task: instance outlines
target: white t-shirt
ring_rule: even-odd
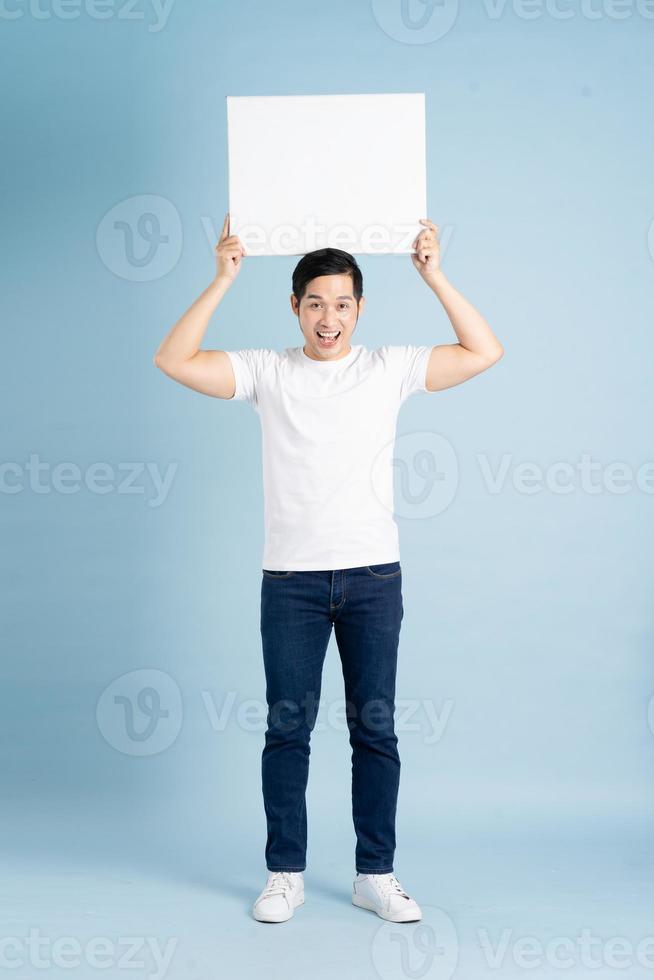
[[[393,452],[398,411],[404,400],[414,392],[427,391],[425,380],[431,346],[384,346],[372,351],[361,345],[352,345],[348,355],[333,361],[319,361],[306,355],[301,346],[279,352],[269,349],[247,349],[228,351],[236,378],[235,400],[248,400],[260,417],[262,436],[265,536],[262,567],[271,570],[335,570],[400,560],[398,528],[393,515]]]

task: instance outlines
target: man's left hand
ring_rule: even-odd
[[[427,225],[411,244],[416,251],[410,254],[414,265],[418,270],[423,279],[427,280],[440,270],[440,251],[438,237],[438,226],[428,219],[420,219],[420,223]]]

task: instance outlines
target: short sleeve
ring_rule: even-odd
[[[386,346],[384,350],[394,377],[399,385],[399,391],[400,401],[403,401],[415,392],[429,390],[426,386],[426,376],[429,359],[433,346],[403,345]]]
[[[235,387],[234,400],[246,400],[258,409],[258,400],[257,395],[259,384],[264,372],[276,356],[276,352],[269,349],[242,349],[226,351],[230,359],[235,377]]]

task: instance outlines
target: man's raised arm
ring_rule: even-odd
[[[220,240],[215,250],[217,270],[215,278],[172,328],[161,343],[154,356],[154,364],[171,378],[199,392],[215,397],[231,399],[235,392],[235,379],[229,356],[224,350],[199,350],[200,346],[212,314],[239,273],[245,252],[238,236],[229,236],[229,213],[225,219]]]
[[[440,251],[437,234],[439,228],[428,219],[421,219],[421,223],[428,225],[413,242],[416,252],[411,256],[414,266],[439,299],[458,338],[458,343],[437,345],[433,347],[428,363],[426,375],[426,386],[428,391],[437,391],[457,385],[488,369],[503,356],[503,347],[484,318],[466,298],[448,281],[440,268]]]

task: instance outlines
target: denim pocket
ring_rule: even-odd
[[[392,562],[367,566],[366,567],[366,571],[374,577],[383,579],[394,578],[401,575],[401,568],[399,560]]]
[[[295,571],[281,571],[262,569],[263,575],[272,578],[287,578],[295,574]]]

